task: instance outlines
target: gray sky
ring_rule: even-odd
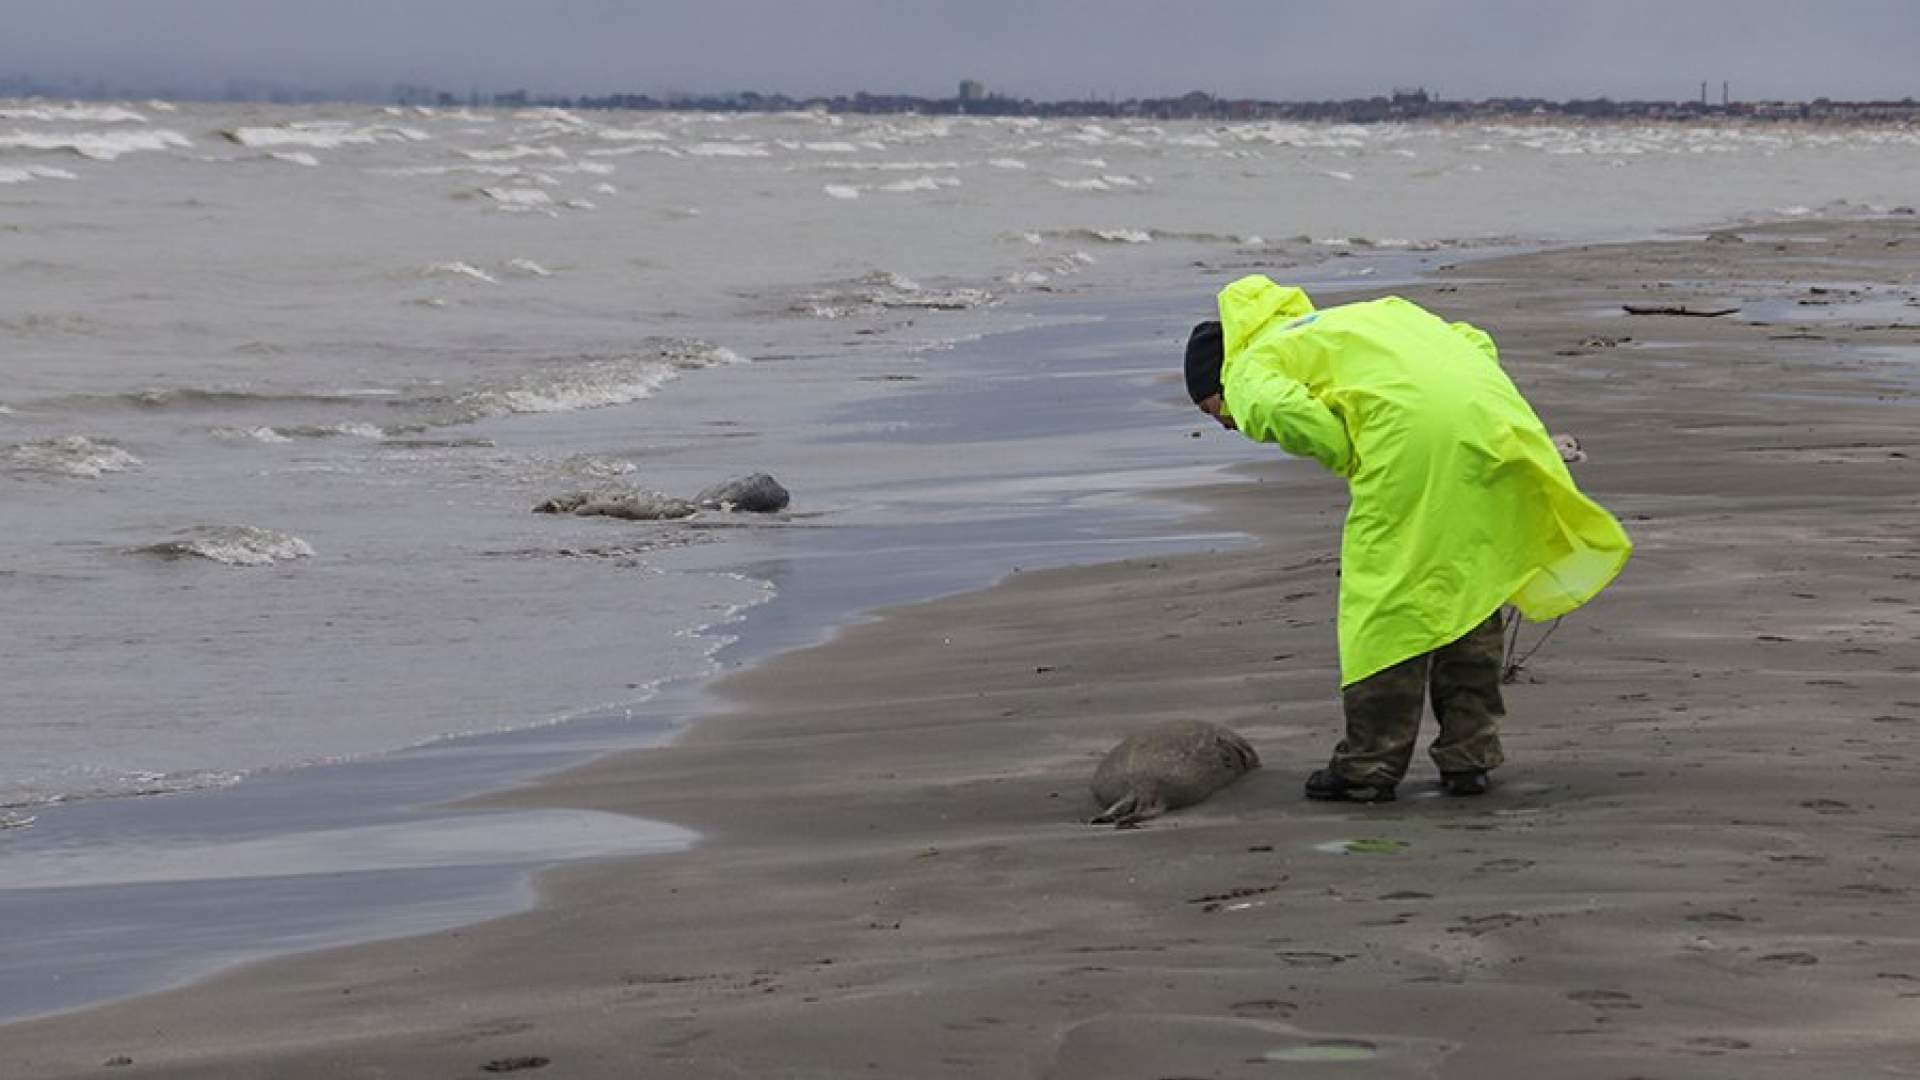
[[[1447,97],[1691,97],[1702,80],[1731,80],[1736,98],[1920,98],[1920,0],[1426,0],[725,0],[0,0],[0,77],[103,79],[117,85],[219,88],[230,79],[258,79],[317,86],[415,81],[458,92],[524,88],[549,92],[777,90],[806,95],[869,89],[947,96],[964,76],[1014,96],[1163,96],[1198,88],[1230,96],[1303,99],[1372,95],[1396,86],[1423,85]]]

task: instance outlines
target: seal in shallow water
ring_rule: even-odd
[[[1202,721],[1180,720],[1158,723],[1124,740],[1107,755],[1096,771],[1091,785],[1094,798],[1105,809],[1090,822],[1126,827],[1174,809],[1198,803],[1259,765],[1258,754],[1241,736],[1221,726]]]

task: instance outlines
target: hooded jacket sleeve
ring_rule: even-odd
[[[1255,362],[1235,362],[1226,366],[1223,391],[1227,410],[1241,433],[1256,441],[1276,444],[1291,455],[1313,458],[1336,475],[1351,477],[1355,466],[1351,441],[1343,421],[1300,383],[1275,370]]]

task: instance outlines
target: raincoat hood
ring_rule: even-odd
[[[1280,286],[1264,275],[1252,275],[1237,280],[1219,294],[1218,301],[1227,360],[1230,364],[1234,356],[1243,351],[1256,334],[1275,321],[1297,319],[1313,313],[1316,309],[1305,292],[1298,287]]]

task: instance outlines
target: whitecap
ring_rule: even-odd
[[[1151,233],[1137,229],[1089,229],[1089,235],[1104,242],[1128,244],[1142,244],[1151,243],[1154,239]]]
[[[1103,180],[1098,178],[1076,179],[1066,179],[1050,177],[1048,182],[1064,190],[1081,191],[1108,191],[1112,188]]]
[[[1354,181],[1355,177],[1352,173],[1339,170],[1327,170],[1322,174],[1333,179],[1348,182]]]
[[[169,113],[177,112],[177,106],[170,102],[158,99],[152,99],[146,102],[146,107],[152,111],[158,112]]]
[[[506,264],[507,269],[512,272],[526,276],[541,277],[552,277],[552,272],[533,260],[524,258],[512,258]]]
[[[177,538],[136,549],[138,553],[170,558],[201,558],[236,567],[262,566],[314,556],[316,550],[306,541],[288,533],[252,526],[197,526],[175,533]]]
[[[220,135],[235,143],[254,149],[294,146],[315,149],[330,149],[352,145],[366,145],[384,142],[417,142],[430,140],[431,136],[416,129],[393,126],[359,126],[337,121],[312,121],[265,127],[238,127],[221,130]]]
[[[1025,170],[1029,168],[1028,164],[1022,160],[1011,158],[995,158],[988,161],[988,165],[994,168],[1013,171]]]
[[[271,152],[267,155],[267,159],[308,167],[315,167],[319,166],[319,160],[310,153],[299,151],[289,151],[285,152]]]
[[[140,467],[144,463],[132,454],[109,442],[77,434],[0,448],[0,464],[11,471],[89,479],[98,478],[107,473],[121,472]]]
[[[685,148],[684,152],[690,156],[705,157],[722,157],[763,158],[771,156],[769,151],[759,144],[709,142],[698,144]]]
[[[488,150],[474,149],[464,149],[456,151],[461,155],[473,160],[485,162],[501,162],[537,158],[560,160],[568,160],[569,156],[563,148],[551,146],[532,146],[524,144],[516,144],[512,146]]]
[[[514,210],[536,210],[548,208],[554,202],[546,192],[533,188],[487,187],[480,189],[480,194],[500,204],[503,209]]]
[[[208,433],[215,438],[230,441],[253,441],[271,444],[280,444],[289,443],[294,440],[269,425],[242,428],[222,426],[211,428]]]
[[[860,188],[855,186],[834,184],[836,185],[826,185],[823,189],[824,193],[833,198],[845,200],[859,199],[861,192]]]
[[[111,161],[129,153],[192,147],[191,141],[177,132],[161,129],[88,133],[39,134],[20,131],[8,136],[0,136],[0,150],[13,149],[48,151],[69,151],[94,160]]]
[[[41,166],[27,166],[18,168],[10,167],[0,167],[0,184],[13,184],[29,182],[40,179],[51,179],[74,180],[78,178],[75,174],[63,169]]]
[[[610,157],[623,156],[641,153],[651,153],[676,158],[684,156],[681,151],[671,146],[645,144],[609,148],[589,149],[586,154],[593,157]]]
[[[565,200],[564,205],[568,208],[578,210],[586,211],[597,210],[597,205],[588,200],[577,198]]]
[[[861,148],[852,143],[843,141],[823,141],[799,144],[806,150],[817,153],[859,153]]]
[[[619,129],[615,128],[601,128],[595,132],[599,138],[611,141],[656,142],[664,142],[669,140],[670,136],[663,132],[650,128]]]
[[[76,104],[60,106],[54,105],[23,107],[0,107],[0,119],[51,122],[136,123],[147,123],[147,117],[124,107]]]
[[[468,263],[459,261],[450,261],[431,264],[424,272],[431,275],[443,275],[462,276],[489,284],[497,285],[501,283],[495,277]]]
[[[618,195],[618,189],[614,184],[604,182],[594,186],[592,190],[596,193],[609,196]]]
[[[957,178],[949,177],[922,177],[893,181],[879,186],[877,190],[899,193],[906,193],[922,191],[934,191],[943,188],[960,186],[960,182]]]

